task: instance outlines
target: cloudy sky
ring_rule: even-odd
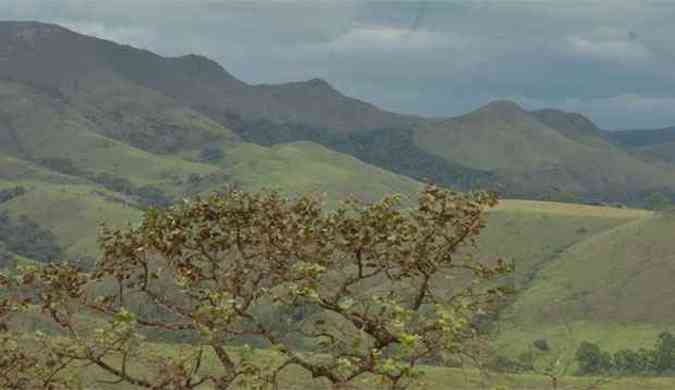
[[[655,128],[675,125],[675,0],[516,0],[436,1],[412,0],[395,2],[354,0],[258,1],[206,0],[0,0],[0,18],[56,22],[83,33],[123,42],[169,56],[197,53],[212,57],[236,76],[249,83],[273,83],[322,77],[349,95],[368,100],[390,110],[433,116],[458,115],[495,99],[513,99],[530,109],[553,107],[587,114],[603,128]]]

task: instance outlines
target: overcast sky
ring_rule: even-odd
[[[0,18],[56,22],[74,30],[144,48],[169,56],[197,53],[213,58],[238,78],[250,83],[273,83],[322,77],[347,94],[373,102],[386,109],[432,116],[458,115],[495,99],[512,99],[531,109],[550,107],[585,113],[603,128],[655,128],[675,125],[675,0],[561,0],[401,1],[397,2],[332,0],[281,1],[179,0],[0,0]]]

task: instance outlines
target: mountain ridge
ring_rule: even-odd
[[[215,61],[196,54],[167,58],[129,46],[82,35],[58,26],[33,22],[0,23],[0,51],[13,54],[4,58],[0,78],[29,85],[67,106],[75,106],[100,134],[153,153],[195,155],[195,150],[219,143],[251,142],[267,146],[298,141],[312,141],[335,151],[349,154],[367,163],[423,181],[432,180],[440,184],[465,189],[481,187],[497,190],[504,195],[540,199],[561,199],[571,193],[579,199],[634,202],[654,191],[664,192],[675,198],[675,174],[662,164],[656,164],[606,140],[591,121],[579,114],[553,110],[528,111],[513,101],[497,100],[466,114],[449,118],[425,118],[388,112],[370,103],[346,96],[321,78],[280,84],[248,84],[236,78]],[[0,119],[6,137],[12,136]]]

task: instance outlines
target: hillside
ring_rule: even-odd
[[[587,336],[615,348],[627,334],[634,346],[652,338],[657,331],[675,324],[669,292],[674,249],[671,245],[675,216],[631,209],[536,201],[531,199],[607,202],[621,201],[636,204],[651,191],[675,195],[675,173],[670,130],[641,134],[605,134],[583,115],[555,110],[528,111],[512,102],[498,101],[459,117],[432,120],[395,114],[342,94],[322,79],[278,85],[250,85],[238,80],[215,62],[197,55],[171,58],[79,34],[50,24],[0,22],[0,266],[15,261],[46,261],[62,257],[90,265],[97,255],[96,228],[101,222],[119,226],[136,222],[148,206],[164,207],[183,198],[233,185],[246,189],[273,188],[292,194],[309,191],[327,194],[328,205],[351,195],[371,201],[390,193],[400,193],[410,200],[425,180],[462,189],[486,187],[518,200],[506,200],[489,214],[488,225],[480,241],[478,255],[487,260],[502,256],[518,266],[510,282],[520,290],[513,304],[499,315],[497,340],[513,356],[529,345],[534,337],[546,337],[557,343],[564,338],[567,324],[574,324],[576,342]]]
[[[509,309],[502,314],[499,324],[498,343],[506,354],[514,356],[521,352],[537,338],[547,338],[555,344],[557,349],[565,350],[565,359],[570,358],[575,347],[582,339],[598,343],[608,350],[615,351],[621,348],[637,348],[647,346],[661,331],[674,329],[675,321],[673,314],[672,283],[675,260],[672,233],[675,229],[675,214],[663,213],[639,218],[579,241],[554,257],[537,273],[537,277],[523,289]]]
[[[214,143],[244,141],[266,146],[303,141],[315,142],[335,151],[348,154],[370,164],[420,181],[429,180],[456,188],[489,187],[506,196],[551,199],[573,198],[578,200],[638,203],[647,194],[657,191],[668,194],[675,193],[675,173],[662,161],[670,156],[670,146],[662,146],[652,151],[636,154],[608,141],[590,120],[578,114],[552,110],[527,111],[510,102],[495,102],[473,112],[456,118],[433,120],[387,112],[369,103],[345,96],[324,80],[318,79],[274,85],[250,85],[239,80],[214,61],[198,55],[165,58],[144,50],[78,34],[58,26],[31,22],[0,22],[0,78],[40,92],[76,111],[91,124],[93,132],[148,152],[164,155],[195,156],[194,151]],[[0,121],[0,130],[8,125]]]
[[[506,101],[497,101],[468,114],[417,128],[415,141],[421,148],[447,160],[460,162],[471,168],[494,172],[499,186],[508,194],[530,197],[562,192],[575,194],[582,198],[604,200],[620,199],[629,200],[633,195],[660,189],[671,193],[675,188],[675,171],[648,164],[597,137],[592,126],[585,121],[578,123],[569,120],[570,116],[559,113],[555,115],[546,112],[530,113],[514,103]]]
[[[652,130],[635,130],[607,131],[603,133],[604,137],[627,150],[642,159],[649,162],[658,163],[675,164],[675,127]]]
[[[14,81],[0,81],[0,191],[5,191],[0,202],[0,214],[7,217],[12,230],[22,231],[26,237],[0,235],[3,253],[11,252],[12,258],[22,255],[37,256],[36,260],[46,261],[54,257],[79,259],[90,265],[98,252],[96,237],[98,224],[102,222],[120,226],[136,221],[147,206],[164,206],[182,197],[222,188],[229,184],[248,189],[266,187],[294,193],[298,191],[329,192],[332,201],[352,194],[369,200],[387,193],[414,194],[420,185],[412,180],[368,165],[350,156],[334,152],[308,142],[267,147],[243,143],[228,129],[161,93],[139,86],[112,73],[107,73],[105,79],[99,74],[91,79],[83,78],[77,93],[68,98],[57,96],[35,86]],[[30,245],[43,248],[31,252]],[[30,243],[31,234],[38,238]]]
[[[551,128],[556,130],[567,137],[575,141],[593,146],[593,145],[602,146],[605,142],[602,132],[589,118],[577,113],[573,113],[552,109],[544,109],[529,112],[538,120],[543,124]]]
[[[149,52],[78,34],[58,26],[31,22],[0,22],[0,56],[3,60],[0,77],[28,83],[67,96],[81,88],[80,82],[82,78],[103,72],[110,71],[138,84],[158,91],[179,101],[186,106],[200,109],[215,117],[222,117],[234,113],[240,114],[248,118],[259,118],[306,123],[316,127],[348,131],[364,128],[377,128],[412,123],[414,118],[383,111],[368,103],[346,97],[334,89],[324,81],[317,79],[305,82],[276,85],[249,85],[235,78],[214,62],[201,56],[191,55],[175,58],[164,58]]]
[[[629,130],[607,131],[603,132],[603,135],[608,139],[620,145],[627,147],[637,148],[675,142],[675,127],[668,127],[668,128],[649,130]]]

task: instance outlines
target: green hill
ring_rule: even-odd
[[[62,115],[97,134],[135,148],[167,157],[195,156],[195,151],[215,143],[236,145],[240,139],[267,146],[300,141],[311,141],[385,169],[420,181],[427,180],[457,188],[490,187],[510,197],[639,203],[645,195],[657,191],[669,194],[675,193],[675,172],[661,160],[669,156],[670,146],[645,152],[649,159],[609,142],[590,120],[578,114],[552,110],[527,111],[510,102],[495,102],[464,116],[440,120],[427,119],[387,112],[365,102],[345,96],[321,79],[275,85],[250,85],[237,79],[215,62],[199,55],[165,58],[144,50],[78,34],[58,26],[31,22],[0,22],[0,53],[6,58],[0,71],[0,80],[9,80],[50,97],[53,110],[63,110]],[[210,175],[208,168],[195,166],[178,168],[168,160],[154,165],[172,166],[175,181],[186,174]],[[0,141],[4,144],[17,144],[9,132],[12,126],[0,119]],[[155,171],[151,180],[136,180],[136,184],[150,185],[169,191]],[[71,119],[74,110],[80,119]]]
[[[85,36],[50,24],[0,22],[0,76],[0,216],[5,226],[0,241],[0,259],[3,265],[12,261],[47,261],[40,256],[57,255],[89,262],[97,256],[96,225],[101,222],[117,225],[137,222],[146,206],[165,206],[182,198],[236,184],[244,189],[275,188],[292,194],[307,191],[327,193],[329,205],[351,194],[370,201],[391,192],[413,197],[425,179],[460,188],[485,186],[518,198],[634,201],[655,190],[675,195],[675,171],[666,164],[671,144],[664,142],[627,146],[616,141],[609,142],[591,121],[581,115],[553,110],[529,112],[511,102],[496,102],[461,117],[438,120],[424,119],[388,113],[370,104],[346,97],[322,80],[276,85],[248,85],[235,78],[214,62],[198,55],[167,59],[149,52]],[[671,244],[675,216],[630,209],[508,199],[491,212],[478,255],[486,259],[505,257],[517,266],[512,282],[520,291],[511,305],[500,313],[496,334],[499,346],[511,356],[527,348],[536,337],[547,337],[557,348],[560,343],[571,346],[585,338],[603,342],[609,348],[653,340],[654,333],[675,324],[671,286],[675,247]],[[23,251],[27,242],[41,251]],[[651,152],[659,158],[643,158]]]
[[[672,281],[675,276],[675,246],[671,237],[675,229],[675,216],[671,213],[650,215],[599,233],[579,241],[548,261],[537,273],[536,277],[520,292],[515,301],[502,315],[499,324],[499,343],[514,356],[525,349],[537,338],[547,338],[570,353],[580,341],[589,340],[600,344],[605,349],[612,351],[627,347],[635,348],[649,346],[659,332],[675,328],[674,304]]]
[[[643,210],[622,209],[562,203],[515,200],[503,200],[497,207],[490,211],[487,226],[478,243],[480,255],[487,259],[502,258],[513,262],[516,267],[514,274],[515,287],[524,288],[539,277],[538,272],[570,247],[581,241],[588,239],[600,233],[633,221],[647,217],[652,214]]]
[[[665,188],[669,191],[675,190],[675,171],[648,164],[596,137],[589,136],[580,143],[578,130],[554,117],[545,119],[551,124],[558,124],[562,130],[554,129],[541,122],[536,115],[528,112],[511,102],[498,101],[463,116],[442,121],[418,128],[415,140],[420,147],[447,160],[459,162],[471,168],[492,171],[497,175],[496,181],[509,193],[533,197],[559,192],[574,193],[582,198],[599,199],[630,199],[630,194]]]
[[[249,189],[268,187],[290,192],[312,191],[329,193],[331,202],[349,195],[372,199],[391,193],[414,194],[420,187],[419,183],[309,142],[264,147],[242,142],[228,129],[171,98],[110,73],[98,73],[79,81],[77,92],[65,99],[29,84],[0,80],[0,190],[21,188],[25,193],[2,202],[0,209],[15,223],[23,218],[38,225],[47,233],[53,234],[54,244],[62,250],[65,257],[91,259],[97,255],[96,228],[99,223],[124,224],[138,219],[142,208],[151,205],[165,205],[182,197],[219,189],[230,183]]]
[[[15,218],[24,216],[40,224],[41,227],[53,233],[58,244],[63,250],[66,259],[95,258],[98,253],[97,230],[98,225],[104,222],[111,225],[121,227],[138,221],[142,215],[142,211],[117,194],[88,185],[37,185],[29,185],[26,193],[0,205],[0,210]]]
[[[567,137],[575,141],[593,146],[603,146],[606,142],[602,135],[602,131],[589,119],[581,114],[568,112],[552,109],[541,109],[530,113],[535,117],[543,124],[551,128],[556,130]]]
[[[413,180],[364,163],[351,156],[335,152],[317,144],[309,142],[299,142],[287,144],[281,144],[270,147],[263,147],[253,144],[241,144],[228,152],[224,162],[229,167],[235,181],[247,189],[278,188],[295,193],[312,192],[326,192],[332,201],[354,195],[364,200],[372,201],[388,194],[397,193],[413,197],[421,188],[421,184]]]

